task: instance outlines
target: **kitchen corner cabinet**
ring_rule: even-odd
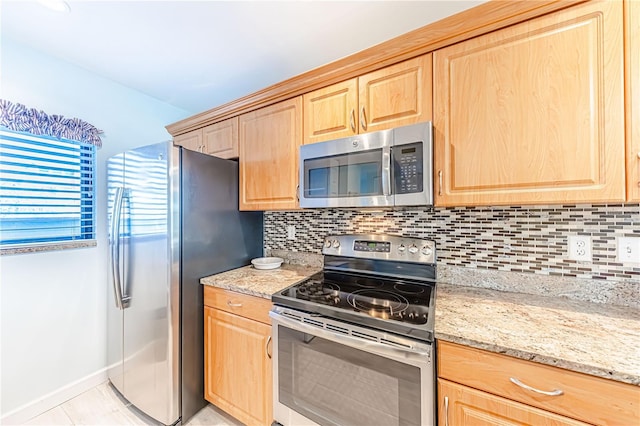
[[[432,54],[427,54],[370,73],[305,94],[303,98],[304,110],[304,144],[351,136],[356,134],[380,130],[432,120]]]
[[[239,151],[240,167],[240,210],[286,210],[298,208],[298,171],[299,147],[302,143],[302,97],[301,96],[241,115],[239,121],[240,147]]]
[[[514,424],[523,425],[623,425],[640,424],[640,387],[600,378],[490,352],[446,342],[438,341],[438,409],[440,426],[469,424],[500,425]],[[516,385],[512,379],[541,391],[562,394],[556,395],[546,395]]]
[[[633,202],[640,202],[640,52],[640,2],[628,0],[624,3],[626,39],[625,53],[626,74],[627,142],[627,200]]]
[[[173,137],[173,144],[177,146],[182,146],[185,148],[193,151],[202,152],[203,146],[202,129],[198,129],[193,131],[180,135]]]
[[[434,74],[435,204],[440,206],[471,205],[567,203],[625,201],[625,171],[622,1],[585,3],[452,45],[434,52]]]
[[[247,425],[272,425],[272,390],[271,329],[268,313],[271,307],[269,300],[212,287],[205,286],[204,291],[205,399]]]

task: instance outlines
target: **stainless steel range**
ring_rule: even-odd
[[[433,333],[436,267],[436,255],[433,241],[376,234],[329,236],[324,241],[324,267],[321,272],[272,296],[275,307],[271,312],[274,347],[274,419],[284,426],[313,425],[435,425],[435,373]]]

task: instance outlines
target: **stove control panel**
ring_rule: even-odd
[[[390,246],[391,246],[390,242],[384,241],[357,240],[354,243],[354,251],[372,252],[387,253],[391,252]]]
[[[431,240],[427,240],[381,234],[368,234],[366,235],[350,235],[328,236],[325,239],[323,245],[323,254],[328,255],[389,260],[423,263],[436,263],[436,257],[435,242]]]

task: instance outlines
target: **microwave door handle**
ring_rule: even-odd
[[[382,160],[382,188],[384,196],[391,196],[391,148],[386,147],[383,149]]]

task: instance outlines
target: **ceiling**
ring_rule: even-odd
[[[1,0],[1,36],[81,67],[191,113],[197,113],[225,103],[377,44],[483,2],[479,0],[467,1],[450,0],[406,1],[98,1],[66,0],[72,10],[68,13],[52,12],[35,1],[19,0]]]

